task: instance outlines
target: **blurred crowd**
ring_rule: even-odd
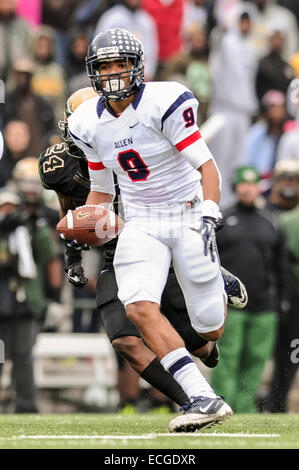
[[[67,97],[80,88],[90,86],[85,69],[85,58],[89,42],[98,32],[119,26],[131,31],[144,43],[146,80],[173,80],[185,84],[199,100],[198,122],[222,174],[222,194],[220,204],[226,224],[218,239],[222,264],[240,277],[247,286],[250,300],[246,311],[231,312],[227,331],[220,342],[221,360],[212,377],[215,391],[224,395],[231,406],[240,412],[264,411],[283,412],[288,411],[288,393],[295,377],[298,361],[292,361],[291,340],[299,337],[299,242],[296,236],[299,224],[299,0],[0,0],[0,128],[3,138],[3,155],[0,161],[0,332],[14,365],[13,373],[16,391],[16,412],[37,412],[32,361],[32,349],[38,331],[61,331],[60,318],[51,319],[51,306],[63,303],[64,276],[63,247],[54,230],[59,217],[56,199],[44,194],[38,175],[37,160],[42,151],[61,140],[57,122],[62,118]],[[75,332],[98,332],[102,327],[95,309],[82,307],[86,298],[92,306],[101,258],[96,249],[97,256],[86,254],[90,282],[82,291],[72,290],[73,308],[69,330]],[[274,362],[273,376],[266,396],[256,396],[266,361],[272,357]]]

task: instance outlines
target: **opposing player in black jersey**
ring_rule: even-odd
[[[188,400],[187,396],[170,374],[166,372],[152,351],[146,347],[137,328],[133,325],[125,314],[124,308],[117,296],[117,288],[113,266],[113,259],[117,240],[115,239],[103,246],[104,265],[98,280],[96,301],[108,336],[115,350],[126,358],[136,372],[151,385],[162,392],[178,405],[184,405]],[[74,93],[67,101],[65,120],[59,123],[62,133],[64,142],[49,148],[39,157],[39,170],[43,186],[56,192],[59,200],[62,218],[69,210],[84,204],[89,192],[89,180],[87,164],[81,151],[75,146],[68,133],[67,124],[67,117],[84,101],[97,95],[92,88],[84,88]],[[187,348],[190,352],[201,359],[206,366],[213,367],[217,366],[219,356],[217,344],[201,338],[192,328],[187,313],[183,296],[172,269],[162,297],[161,310],[183,338]],[[82,265],[81,250],[87,247],[77,245],[73,242],[66,242],[66,269],[68,280],[76,287],[82,287],[88,282]],[[237,308],[243,308],[247,302],[247,296],[246,289],[240,281],[222,268],[222,272],[228,297],[228,303]],[[117,211],[117,201],[115,201],[115,210]]]

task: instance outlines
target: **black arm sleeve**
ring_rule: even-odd
[[[78,250],[73,247],[70,247],[66,245],[66,254],[67,260],[66,269],[67,269],[72,265],[75,263],[81,263],[82,261],[82,257],[81,250]]]

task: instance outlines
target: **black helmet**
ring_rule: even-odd
[[[142,44],[132,33],[123,29],[116,28],[108,30],[97,35],[93,40],[88,49],[86,60],[86,66],[88,75],[95,90],[107,100],[116,101],[124,100],[134,93],[142,84],[144,80],[144,56]],[[99,70],[99,65],[104,62],[118,60],[123,60],[124,58],[127,62],[127,69],[123,72],[112,74],[100,75]],[[125,88],[122,80],[130,76],[130,85]],[[132,62],[132,69],[129,68],[129,61]],[[107,82],[104,89],[103,85],[103,81]]]

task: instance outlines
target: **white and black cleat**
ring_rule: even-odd
[[[239,278],[234,275],[227,270],[221,266],[221,271],[224,282],[226,294],[227,294],[227,302],[230,307],[237,309],[243,309],[247,305],[248,301],[248,296],[246,288]]]
[[[229,419],[233,413],[231,407],[220,397],[210,398],[201,396],[199,397],[192,397],[188,406],[183,407],[184,411],[182,415],[178,416],[170,421],[168,428],[170,432],[197,432],[204,428],[209,428],[216,424],[220,424]]]

